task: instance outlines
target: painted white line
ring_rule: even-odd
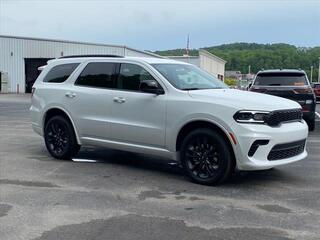
[[[93,162],[91,163],[99,162],[97,160],[85,159],[79,159],[73,158],[72,161],[77,162]]]
[[[308,139],[307,142],[308,143],[320,143],[320,140],[314,139],[310,140],[312,139]]]

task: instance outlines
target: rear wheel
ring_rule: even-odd
[[[61,116],[55,116],[50,118],[45,127],[44,135],[46,147],[49,152],[54,158],[67,160],[70,159],[77,154],[80,149],[80,145],[77,144],[76,137],[72,125],[65,117]]]
[[[221,135],[210,129],[202,128],[204,129],[198,129],[193,131],[187,135],[182,144],[181,153],[181,162],[186,175],[194,182],[206,185],[211,185],[223,182],[230,174],[233,168],[233,160],[230,147],[223,137]]]

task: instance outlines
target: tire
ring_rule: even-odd
[[[213,185],[221,183],[227,179],[234,168],[234,161],[232,151],[224,138],[219,133],[207,128],[200,128],[202,129],[197,129],[189,133],[183,141],[180,154],[181,163],[185,173],[193,182],[205,185]]]
[[[45,142],[47,149],[52,156],[57,159],[69,160],[79,152],[81,146],[77,144],[75,133],[72,124],[65,117],[57,115],[49,119],[49,120],[46,124],[45,128],[44,135]]]
[[[315,118],[312,119],[307,121],[308,126],[309,130],[310,131],[314,131],[315,129]]]

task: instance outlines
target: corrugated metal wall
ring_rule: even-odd
[[[200,63],[200,68],[201,68],[213,75],[217,77],[218,77],[218,74],[224,77],[225,73],[225,62],[221,61],[210,56],[211,55],[204,54],[201,52],[199,53]]]
[[[4,36],[0,36],[0,72],[7,72],[10,85],[10,92],[17,92],[18,83],[20,92],[25,92],[25,58],[57,58],[63,55],[92,54],[107,54],[133,56],[151,56],[151,54],[122,46],[110,45],[104,45],[69,42],[44,40],[38,39],[28,39]]]

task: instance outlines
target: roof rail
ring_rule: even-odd
[[[115,55],[102,55],[97,54],[93,55],[75,55],[63,56],[58,59],[74,58],[84,58],[89,57],[87,58],[92,57],[104,57],[108,58],[106,57],[115,58],[123,58],[123,56]]]

